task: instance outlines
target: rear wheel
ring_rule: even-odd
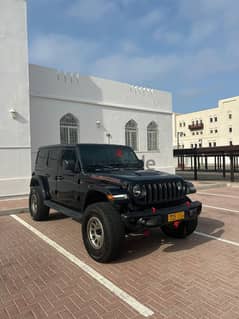
[[[29,198],[29,210],[31,215],[34,220],[39,221],[47,219],[49,216],[49,209],[48,207],[44,205],[44,201],[42,193],[40,187],[32,187],[31,190]]]
[[[162,230],[167,236],[177,238],[184,238],[188,236],[194,232],[197,226],[198,222],[198,218],[196,218],[188,221],[184,221],[179,224],[178,227],[175,227],[173,223],[171,224],[166,225],[162,226]]]
[[[124,227],[122,223],[120,215],[109,203],[105,202],[100,202],[88,206],[85,212],[83,221],[82,226],[82,234],[85,247],[90,256],[95,260],[99,262],[108,262],[118,257],[125,233],[124,231]]]

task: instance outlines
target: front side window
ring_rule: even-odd
[[[61,118],[60,123],[60,140],[61,144],[77,144],[78,142],[78,136],[79,124],[77,119],[70,113],[68,113]]]
[[[69,170],[74,171],[76,164],[77,161],[76,154],[75,150],[71,149],[67,149],[63,151],[62,156],[61,165],[64,171],[65,170]]]
[[[158,150],[158,127],[156,123],[152,121],[148,126],[147,129],[147,141],[148,149],[149,151],[153,151]]]
[[[125,129],[125,144],[133,148],[133,150],[137,150],[137,124],[134,120],[131,120],[126,124]]]

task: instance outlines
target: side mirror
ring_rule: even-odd
[[[142,169],[144,169],[144,161],[143,160],[139,160],[139,167]]]
[[[63,170],[65,171],[69,171],[74,172],[75,170],[75,161],[73,160],[64,160],[63,163]]]

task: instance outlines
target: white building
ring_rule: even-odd
[[[173,119],[173,130],[174,148],[183,148],[206,147],[210,147],[234,145],[239,145],[239,128],[238,124],[239,118],[239,96],[226,99],[219,100],[218,107],[185,114],[174,114]]]
[[[27,34],[26,25],[26,0],[1,0],[0,5],[0,83],[1,87],[0,96],[1,113],[0,122],[0,197],[28,194],[29,188],[29,182],[38,146],[49,144],[83,142],[124,144],[131,145],[137,152],[139,158],[144,158],[149,167],[174,173],[174,166],[172,154],[172,101],[170,93],[161,91],[137,87],[123,83],[92,77],[84,77],[77,74],[68,74],[58,73],[56,70],[28,64]]]

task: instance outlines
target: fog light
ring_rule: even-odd
[[[152,207],[152,213],[155,214],[156,212],[156,208],[154,207]]]

